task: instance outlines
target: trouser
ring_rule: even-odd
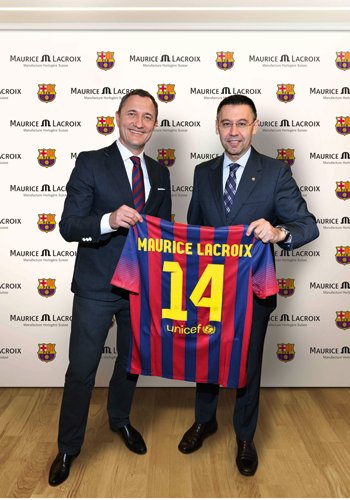
[[[254,300],[252,327],[247,364],[247,384],[245,388],[237,389],[235,407],[233,415],[233,424],[237,437],[242,440],[252,440],[257,426],[259,403],[261,372],[264,341],[268,324],[269,316],[273,309],[262,305],[261,301]],[[205,423],[216,417],[216,413],[219,393],[219,386],[214,384],[208,384],[198,383],[196,389],[195,420],[200,423]]]
[[[131,334],[130,312],[129,301],[123,297],[113,301],[100,301],[74,296],[71,333],[69,349],[69,364],[66,374],[59,423],[58,446],[62,453],[74,454],[80,451],[84,438],[92,390],[94,386],[96,373],[113,317],[115,316],[118,328],[117,335],[117,355],[112,376],[109,385],[107,410],[111,427],[117,428],[129,423],[129,415],[138,376],[126,373]]]

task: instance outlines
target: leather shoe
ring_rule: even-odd
[[[185,454],[191,453],[195,451],[201,447],[205,438],[213,434],[217,431],[218,427],[217,421],[214,419],[206,423],[199,423],[195,422],[189,430],[185,433],[180,442],[178,446],[179,451]]]
[[[142,436],[130,423],[121,427],[115,429],[111,427],[111,431],[119,433],[118,434],[122,437],[124,442],[128,449],[135,453],[140,454],[144,454],[147,452],[147,448]]]
[[[62,483],[68,478],[70,470],[71,464],[75,458],[79,455],[79,453],[75,454],[66,454],[59,452],[52,464],[50,469],[49,476],[49,485],[53,486],[57,486]]]
[[[258,458],[256,450],[253,441],[244,440],[240,440],[237,438],[238,451],[237,452],[236,463],[239,471],[242,475],[247,476],[253,476],[257,470],[258,464]]]

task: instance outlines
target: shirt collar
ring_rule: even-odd
[[[124,146],[120,141],[120,139],[117,139],[116,142],[121,155],[124,162],[132,156],[137,156],[142,160],[144,159],[144,155],[143,150],[140,154],[136,155],[135,155]]]
[[[251,152],[251,146],[246,153],[235,162],[234,163],[238,163],[240,166],[244,168],[246,165],[250,156]],[[224,169],[226,168],[233,163],[232,160],[228,157],[226,153],[225,152],[224,157],[223,167]]]

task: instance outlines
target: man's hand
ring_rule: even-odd
[[[141,216],[135,209],[130,207],[126,205],[123,205],[109,215],[109,223],[112,229],[118,229],[119,227],[130,228],[128,227],[133,226],[138,222],[142,222],[143,220]]]
[[[284,231],[278,228],[274,228],[269,222],[264,219],[259,219],[252,222],[249,226],[245,235],[249,236],[254,233],[255,238],[259,239],[264,243],[271,243],[275,244],[284,240],[286,236]]]

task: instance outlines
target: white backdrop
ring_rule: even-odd
[[[0,373],[2,386],[62,386],[67,363],[72,299],[70,289],[76,246],[65,242],[59,234],[58,226],[65,196],[65,187],[78,152],[108,146],[117,136],[117,130],[107,135],[97,132],[98,117],[111,123],[121,98],[131,88],[142,87],[154,94],[170,90],[169,102],[159,101],[159,125],[147,147],[149,156],[169,158],[172,184],[174,220],[185,223],[195,165],[223,151],[213,128],[217,105],[227,93],[245,93],[255,100],[262,125],[253,145],[261,152],[274,157],[283,157],[289,162],[309,207],[319,220],[320,238],[313,243],[286,255],[276,246],[277,275],[281,288],[278,307],[272,316],[265,344],[263,386],[350,386],[350,94],[350,34],[343,32],[202,32],[22,31],[0,32],[1,53],[0,106],[0,190],[1,268],[0,291]],[[115,327],[108,337],[97,377],[97,386],[108,383],[115,357]],[[143,378],[140,385],[175,385],[171,381]],[[108,63],[109,69],[99,69],[100,54]],[[44,224],[39,230],[39,216]]]

